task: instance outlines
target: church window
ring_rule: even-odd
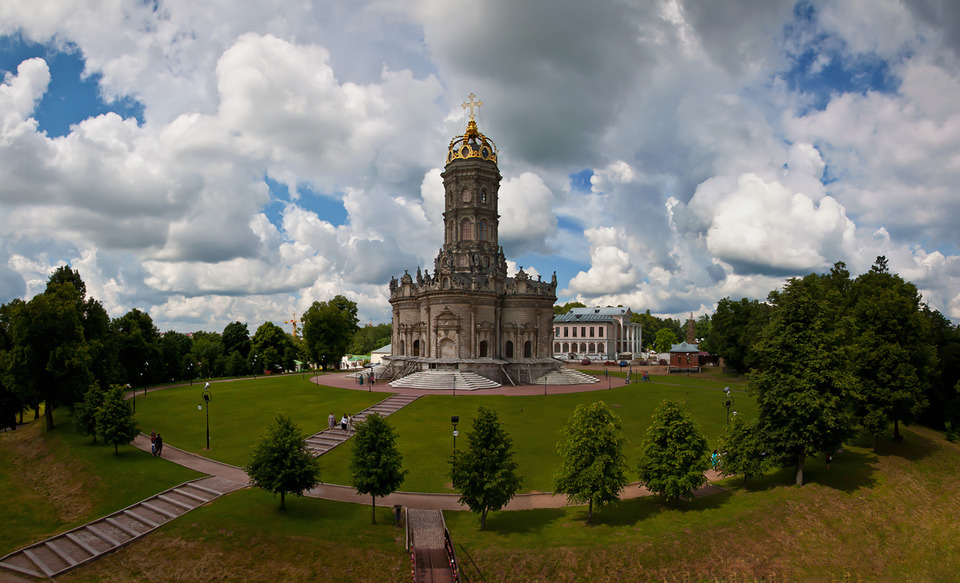
[[[487,351],[488,353],[488,344],[486,340],[480,342],[479,347],[479,356],[482,357],[486,357],[488,356]]]
[[[450,280],[448,277],[444,277],[442,285],[443,289],[450,289]]]
[[[482,189],[480,193],[480,200],[481,204],[486,204],[487,200],[487,196],[486,191],[485,189]]]
[[[473,236],[472,229],[472,225],[469,218],[464,218],[460,223],[460,241],[467,241],[472,240]]]
[[[593,338],[595,334],[595,330],[593,326],[592,325],[589,329],[589,337]]]
[[[514,349],[514,345],[512,341],[507,341],[505,345],[505,357],[508,358],[513,358]]]
[[[478,240],[483,241],[487,240],[488,233],[487,224],[486,220],[480,220],[479,225]]]
[[[523,352],[524,358],[531,358],[532,356],[532,345],[531,341],[527,341],[524,343],[524,347]]]
[[[413,356],[419,356],[419,340],[415,340],[413,343]]]

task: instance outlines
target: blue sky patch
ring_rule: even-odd
[[[298,188],[299,199],[294,203],[299,207],[317,214],[320,219],[328,222],[335,226],[347,224],[348,214],[340,198],[322,195],[302,183]],[[287,185],[273,179],[268,176],[264,176],[264,181],[268,186],[271,197],[271,201],[260,209],[271,223],[279,229],[282,225],[282,212],[291,199]]]
[[[569,177],[571,188],[576,191],[589,193],[591,190],[591,179],[594,174],[593,170],[588,168],[576,173],[570,174]]]
[[[30,58],[39,57],[45,60],[50,70],[51,81],[33,116],[38,122],[40,130],[46,132],[49,137],[57,137],[69,134],[71,125],[107,112],[114,112],[124,118],[135,118],[139,124],[143,124],[143,105],[131,98],[124,98],[111,103],[105,103],[100,96],[99,85],[100,74],[95,74],[81,80],[84,62],[79,52],[65,52],[43,45],[23,40],[19,35],[0,36],[0,70],[15,74],[20,63]]]

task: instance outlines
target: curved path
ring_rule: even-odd
[[[229,465],[182,450],[165,443],[163,450],[163,458],[200,472],[243,483],[250,482],[242,468]],[[467,510],[466,506],[459,503],[457,494],[447,493],[396,492],[385,497],[376,499],[379,506],[400,505],[425,509],[444,510]],[[371,386],[357,384],[352,373],[344,374],[337,373],[314,377],[310,381],[328,386],[381,393],[419,395],[450,394],[446,391],[394,388],[385,383]],[[565,496],[536,492],[516,495],[503,510],[524,510],[540,508],[561,508],[569,505]],[[344,502],[367,504],[371,497],[357,494],[352,487],[333,484],[323,484],[305,493],[306,496]],[[527,395],[544,394],[544,385],[525,385],[516,387],[503,387],[460,392],[474,395]],[[547,394],[555,394],[607,390],[607,382],[585,385],[546,386]],[[621,492],[621,499],[631,499],[653,495],[638,483],[631,483]],[[724,491],[718,486],[708,483],[695,492],[696,498]],[[145,451],[150,452],[150,440],[142,433],[131,444]],[[714,481],[722,479],[713,469],[706,472],[707,480]],[[611,377],[613,383],[624,382],[621,377]]]

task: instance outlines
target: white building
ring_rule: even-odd
[[[572,308],[568,313],[555,316],[553,320],[554,330],[553,354],[558,358],[569,358],[571,354],[576,358],[586,358],[606,360],[617,360],[628,355],[631,358],[640,356],[642,343],[642,324],[631,322],[631,309],[622,307],[590,308]]]

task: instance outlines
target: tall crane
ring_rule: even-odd
[[[292,325],[292,333],[293,337],[297,338],[297,326],[298,322],[295,311],[291,320],[284,321],[284,323]]]

